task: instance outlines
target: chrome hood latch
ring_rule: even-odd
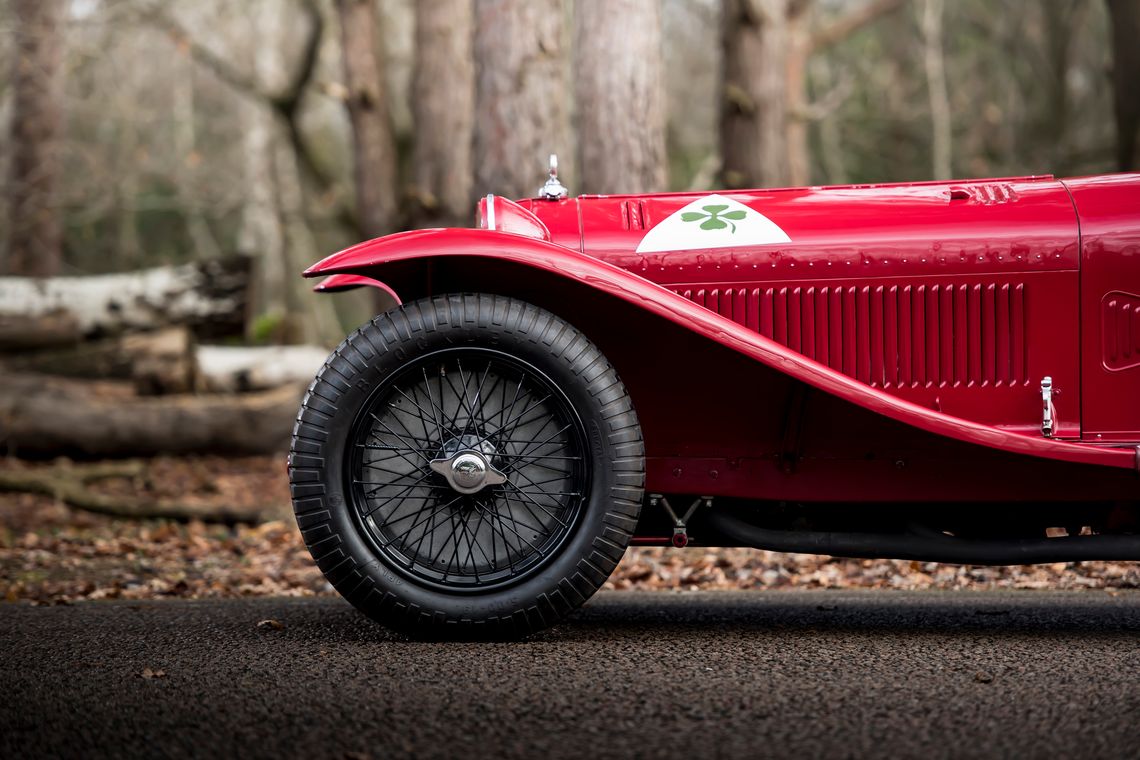
[[[1057,417],[1056,409],[1053,402],[1053,397],[1054,391],[1051,376],[1045,376],[1041,382],[1041,391],[1043,406],[1042,433],[1044,437],[1051,438],[1056,427]]]

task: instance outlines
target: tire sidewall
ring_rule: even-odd
[[[365,326],[336,350],[354,370],[350,376],[337,376],[341,390],[326,426],[324,487],[330,528],[340,539],[340,548],[364,578],[352,578],[351,588],[337,588],[351,602],[367,614],[392,625],[391,616],[378,614],[390,603],[420,609],[420,615],[441,615],[454,620],[506,618],[541,603],[543,597],[576,572],[582,558],[589,555],[595,539],[606,532],[605,518],[616,482],[612,464],[616,454],[607,435],[597,388],[591,388],[575,365],[575,357],[553,354],[551,345],[536,338],[543,330],[516,330],[480,322],[453,323],[440,298],[421,303],[420,314],[436,317],[419,323],[409,322],[409,333],[400,336],[399,319],[378,318]],[[585,453],[590,464],[588,489],[575,525],[551,558],[522,580],[482,592],[466,591],[451,593],[419,584],[391,566],[366,535],[353,500],[349,463],[356,420],[379,384],[410,363],[443,349],[482,348],[503,352],[538,368],[565,396],[583,424]],[[328,389],[321,373],[309,392],[320,396]],[[504,319],[506,326],[528,315],[522,309],[515,319]]]

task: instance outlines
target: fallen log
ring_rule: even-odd
[[[109,516],[135,519],[162,518],[184,521],[197,520],[230,524],[259,522],[274,516],[276,511],[270,506],[256,507],[183,502],[134,496],[104,494],[90,489],[91,482],[112,478],[138,478],[145,474],[145,466],[139,460],[124,462],[66,466],[32,470],[0,470],[0,492],[41,494],[54,498],[74,508]]]
[[[73,320],[83,338],[111,335],[130,330],[149,330],[172,325],[187,325],[201,338],[210,338],[244,334],[250,278],[250,260],[245,257],[231,257],[182,265],[162,267],[117,274],[52,278],[0,277],[0,320],[28,321],[50,317]]]
[[[119,457],[165,453],[212,453],[267,454],[285,451],[303,390],[294,384],[263,392],[234,395],[190,395],[137,397],[128,382],[84,381],[20,373],[7,373],[0,387],[0,448],[14,454],[74,455],[80,457]]]
[[[77,344],[84,336],[75,316],[62,312],[50,312],[33,316],[14,314],[0,313],[0,352],[23,351],[52,348]]]
[[[18,354],[3,359],[3,368],[8,370],[86,379],[129,379],[139,395],[153,395],[187,393],[198,389],[202,384],[199,377],[194,339],[188,328],[181,326],[143,333],[133,333],[98,341],[88,341],[75,346]]]
[[[180,326],[150,332],[132,333],[60,348],[11,354],[0,357],[0,369],[83,379],[130,379],[139,395],[161,395],[193,392],[236,393],[271,389],[284,385],[308,385],[327,357],[329,350],[320,346],[197,346],[188,327]]]
[[[197,365],[204,389],[213,392],[245,392],[268,389],[288,384],[303,386],[308,385],[322,366],[329,353],[328,349],[318,346],[302,345],[298,346],[199,346],[196,353]]]

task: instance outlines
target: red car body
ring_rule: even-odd
[[[451,291],[510,295],[550,310],[571,322],[603,350],[627,386],[644,430],[647,492],[780,502],[901,504],[1077,502],[1136,503],[1140,477],[1140,174],[1061,180],[1043,176],[967,181],[523,200],[517,203],[490,196],[480,202],[479,228],[418,230],[366,242],[326,258],[304,274],[327,277],[318,291],[378,283],[399,302]],[[659,528],[640,528],[642,542],[666,541]]]

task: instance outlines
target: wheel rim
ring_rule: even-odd
[[[520,581],[540,569],[574,534],[588,491],[590,470],[582,422],[566,396],[546,375],[528,363],[498,351],[468,348],[438,351],[408,364],[380,383],[363,406],[353,427],[349,465],[355,516],[380,557],[392,568],[420,583],[452,591],[484,591]]]

